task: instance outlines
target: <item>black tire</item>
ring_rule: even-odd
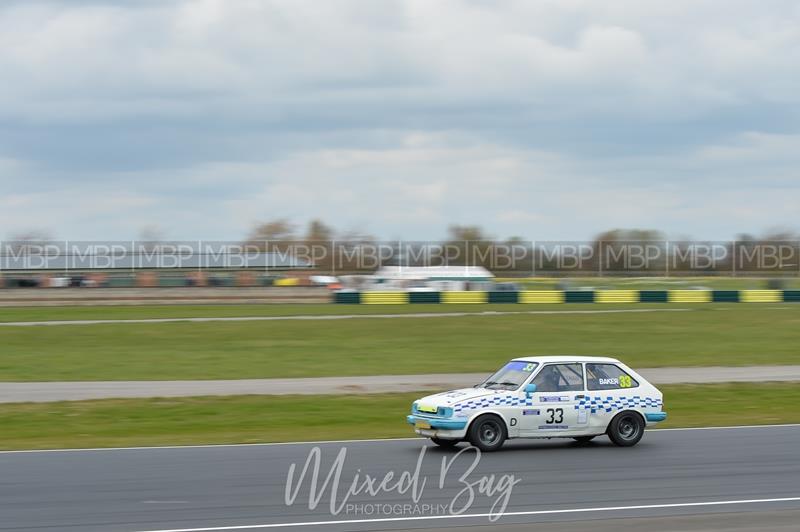
[[[483,414],[473,421],[468,432],[468,438],[471,444],[484,452],[491,452],[499,449],[507,438],[507,432],[504,421],[496,415],[492,414]]]
[[[432,437],[430,440],[438,446],[446,449],[450,449],[455,447],[459,442],[459,440],[449,439],[443,439]]]
[[[644,433],[645,423],[641,415],[632,411],[625,411],[614,417],[608,427],[607,433],[611,441],[618,446],[629,447],[637,444],[641,439]]]
[[[596,436],[594,435],[590,435],[592,436],[583,436],[573,437],[573,439],[577,442],[582,444],[587,443],[594,439]]]

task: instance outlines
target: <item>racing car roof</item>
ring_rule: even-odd
[[[558,362],[592,362],[615,363],[620,363],[620,361],[614,358],[594,356],[576,355],[550,355],[546,356],[537,356],[517,357],[512,360],[515,360],[529,362],[536,362],[540,364]]]

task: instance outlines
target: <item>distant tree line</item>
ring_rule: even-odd
[[[590,240],[579,242],[533,241],[517,237],[499,239],[491,236],[479,225],[451,225],[444,239],[423,242],[411,241],[380,241],[367,233],[338,231],[320,220],[311,220],[303,231],[284,218],[256,225],[247,240],[249,244],[274,251],[306,255],[320,270],[357,271],[386,265],[425,266],[483,266],[497,273],[522,274],[568,273],[575,274],[656,274],[761,272],[800,274],[800,235],[787,230],[771,231],[760,237],[750,234],[742,234],[729,241],[695,241],[687,238],[669,239],[660,230],[616,229],[603,232]]]

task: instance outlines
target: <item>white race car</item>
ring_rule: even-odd
[[[452,447],[464,439],[483,451],[497,451],[508,438],[572,438],[580,442],[587,442],[605,433],[618,446],[632,446],[639,442],[646,427],[666,419],[661,392],[625,364],[613,358],[568,356],[538,356],[513,359],[481,384],[468,388],[431,395],[414,402],[407,422],[414,426],[415,432],[444,447]]]

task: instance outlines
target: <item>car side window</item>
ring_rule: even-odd
[[[608,390],[634,388],[639,386],[638,382],[615,364],[606,364],[586,363],[586,369],[588,390]]]
[[[531,383],[537,385],[537,392],[548,392],[579,391],[583,391],[583,376],[581,364],[573,363],[575,364],[552,364],[544,366]]]

